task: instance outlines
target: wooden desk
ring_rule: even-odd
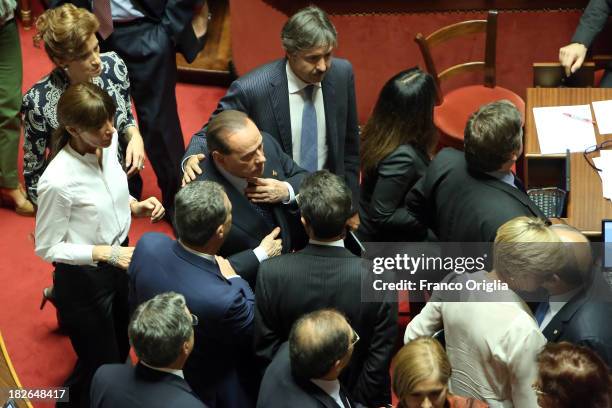
[[[524,157],[524,175],[527,188],[551,186],[557,186],[564,188],[565,182],[564,178],[565,160],[565,155],[541,155],[532,108],[537,107],[588,104],[593,101],[612,99],[612,89],[592,88],[527,88]],[[570,191],[568,196],[567,217],[567,222],[587,235],[596,236],[601,233],[601,218],[612,218],[612,202],[603,198],[601,181],[597,173],[589,166],[581,153],[572,153],[570,160]],[[595,128],[596,137],[598,144],[607,139],[612,139],[612,135],[601,136],[596,125]]]

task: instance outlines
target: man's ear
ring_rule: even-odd
[[[217,162],[221,163],[222,165],[224,162],[224,156],[221,154],[216,150],[213,150],[211,154],[211,158]]]
[[[223,238],[225,231],[224,224],[222,224],[218,226],[215,232],[216,234],[219,238]]]

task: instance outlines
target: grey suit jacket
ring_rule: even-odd
[[[328,159],[325,168],[345,179],[353,194],[353,205],[357,207],[359,196],[358,174],[359,170],[359,133],[356,108],[353,71],[350,63],[343,59],[333,58],[330,69],[325,76],[322,83],[326,124],[326,134],[328,149]],[[247,113],[262,132],[266,132],[275,138],[285,153],[292,157],[292,141],[288,86],[285,64],[287,60],[283,58],[257,68],[234,81],[220,102],[212,117],[224,110],[237,110]],[[187,149],[185,157],[204,152],[206,144],[206,125],[194,135]]]
[[[597,35],[604,27],[607,21],[608,17],[612,12],[612,0],[591,0],[585,10],[581,18],[575,33],[571,41],[572,43],[576,42],[584,45],[589,48]]]

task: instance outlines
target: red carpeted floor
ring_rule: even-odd
[[[55,310],[49,303],[44,311],[39,311],[42,289],[51,283],[52,266],[35,257],[33,243],[34,219],[21,217],[8,209],[0,208],[0,330],[22,386],[29,388],[59,386],[72,369],[75,358],[68,338],[56,332]],[[198,130],[214,109],[219,99],[225,92],[225,88],[185,84],[178,84],[176,89],[183,132],[186,144],[194,132]],[[32,43],[34,30],[27,31],[20,29],[23,57],[24,73],[23,90],[27,90],[39,79],[51,70],[52,66],[43,49],[35,48]],[[149,231],[171,232],[166,223],[152,225],[148,220],[134,219],[130,233],[130,241],[135,244],[142,234]],[[153,195],[160,197],[154,174],[149,164],[143,171],[145,197]],[[34,403],[34,407],[46,407],[52,404]],[[19,160],[21,170],[22,153],[20,149]]]

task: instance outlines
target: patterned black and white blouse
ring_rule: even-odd
[[[57,114],[57,105],[60,97],[70,84],[69,78],[62,68],[56,68],[50,74],[39,81],[24,95],[21,109],[24,121],[24,178],[28,195],[32,202],[37,203],[37,187],[38,181],[46,167],[47,148],[50,148],[51,133],[58,127]],[[125,139],[126,129],[137,124],[131,110],[130,85],[127,68],[122,59],[115,52],[101,53],[102,71],[100,76],[92,78],[92,82],[108,92],[113,99],[117,107],[114,121],[114,125],[121,139]],[[124,164],[125,148],[125,143],[120,143],[119,156],[120,162]]]

